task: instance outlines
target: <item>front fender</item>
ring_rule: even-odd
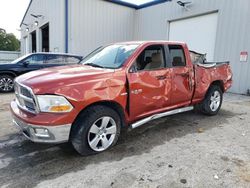
[[[124,112],[126,107],[127,99],[127,93],[125,85],[126,83],[126,77],[123,75],[117,76],[119,75],[113,75],[112,78],[93,80],[86,81],[83,83],[73,83],[69,85],[65,86],[63,86],[55,90],[54,94],[63,96],[67,98],[78,112],[82,111],[84,109],[92,104],[100,102],[108,101],[118,103],[121,107],[122,105]]]

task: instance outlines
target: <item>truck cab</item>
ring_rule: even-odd
[[[129,87],[131,91],[130,94],[131,113],[135,116],[134,118],[138,119],[145,116],[165,110],[190,105],[194,88],[194,77],[193,66],[190,60],[189,52],[186,45],[181,43],[164,43],[160,44],[154,43],[149,43],[142,48],[138,53],[127,75],[129,83]],[[140,105],[138,105],[136,101],[140,101]]]

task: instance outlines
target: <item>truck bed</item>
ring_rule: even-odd
[[[223,62],[205,62],[199,63],[201,62],[197,63],[196,64],[196,65],[206,68],[218,67],[219,66],[224,65],[224,64],[228,65],[231,63],[229,61],[225,61]]]
[[[206,92],[208,89],[211,83],[215,82],[222,83],[220,84],[225,86],[222,89],[223,91],[228,90],[227,85],[231,84],[232,80],[232,73],[230,67],[229,62],[207,62],[205,63],[199,63],[192,65],[194,66],[195,82],[195,89],[194,93],[193,102],[202,100],[205,96]]]

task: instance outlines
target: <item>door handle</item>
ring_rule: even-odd
[[[160,76],[156,76],[156,79],[159,80],[165,80],[166,78],[166,76],[162,75]]]
[[[176,75],[179,75],[185,77],[189,77],[189,72],[184,72],[186,73],[180,73]]]

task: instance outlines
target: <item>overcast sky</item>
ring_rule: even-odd
[[[30,0],[0,0],[0,28],[2,28],[6,30],[6,32],[10,33],[14,33],[20,40],[20,32],[16,29],[19,29],[19,26],[24,15]]]

